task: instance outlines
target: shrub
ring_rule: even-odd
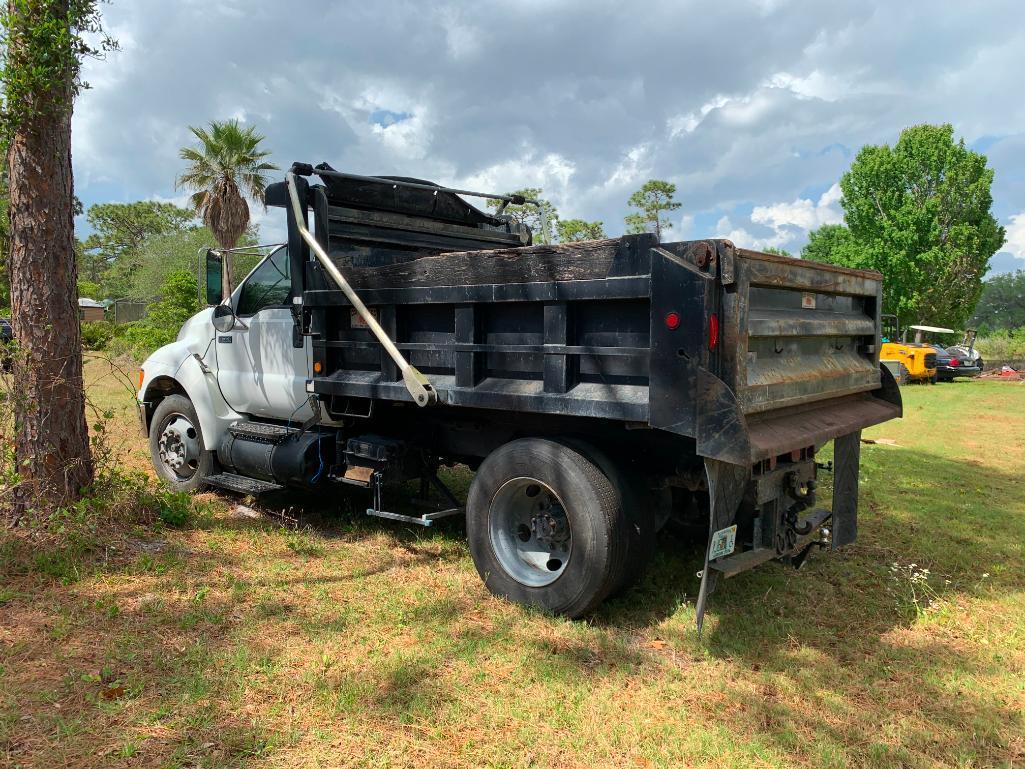
[[[115,328],[113,324],[107,321],[83,322],[81,329],[81,335],[83,346],[86,350],[103,350],[115,336]]]
[[[85,280],[78,280],[78,296],[98,300],[103,299],[101,286],[97,283]]]
[[[985,360],[999,361],[1004,360],[1020,360],[1025,359],[1025,327],[1006,331],[996,331],[986,336],[977,338],[975,346]]]
[[[174,341],[178,330],[151,325],[144,320],[126,324],[124,333],[119,341],[117,352],[127,352],[133,357],[141,360],[160,347]]]
[[[151,306],[144,321],[155,327],[173,330],[172,339],[184,323],[199,310],[198,288],[195,276],[188,271],[180,270],[169,273],[161,288],[161,299]]]
[[[123,334],[112,352],[127,353],[138,359],[144,358],[158,348],[175,340],[182,325],[199,310],[198,289],[195,277],[187,271],[180,270],[169,273],[162,286],[162,298],[150,306],[144,319],[125,325]]]

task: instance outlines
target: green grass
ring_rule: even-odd
[[[197,525],[137,533],[108,552],[30,549],[22,541],[0,540],[0,766],[492,767],[1017,767],[1025,756],[1025,387],[1003,383],[959,382],[904,388],[906,418],[866,432],[897,444],[862,444],[860,541],[842,552],[814,554],[800,573],[773,564],[721,584],[712,600],[703,641],[693,631],[700,552],[693,542],[665,538],[646,580],[586,622],[571,622],[520,609],[486,594],[468,556],[459,523],[445,520],[437,531],[419,531],[358,516],[359,503],[285,499],[276,510],[300,519],[298,526],[230,516],[233,499],[205,496],[211,516]],[[136,432],[127,450],[138,456],[143,441]],[[457,472],[449,477],[465,489],[469,475]]]

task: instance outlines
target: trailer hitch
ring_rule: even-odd
[[[437,392],[424,374],[410,364],[398,349],[328,255],[320,244],[304,224],[305,218],[296,187],[294,170],[289,170],[286,174],[286,183],[298,231],[325,270],[342,291],[354,309],[366,324],[369,329],[395,363],[402,375],[403,383],[415,402],[421,407],[437,403]]]

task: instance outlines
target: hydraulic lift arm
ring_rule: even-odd
[[[286,183],[298,231],[320,263],[346,297],[355,310],[367,325],[369,329],[395,363],[401,372],[404,384],[416,403],[421,407],[437,403],[437,392],[424,375],[407,361],[372,314],[316,239],[305,226],[305,217],[300,203],[295,181],[295,173],[291,170],[286,173]]]

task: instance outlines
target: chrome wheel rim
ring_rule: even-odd
[[[489,531],[492,548],[502,568],[517,582],[530,587],[543,587],[555,582],[565,570],[572,553],[572,533],[568,515],[558,495],[544,482],[530,477],[519,477],[507,481],[496,493],[492,499],[489,511]]]
[[[199,441],[198,431],[189,419],[181,414],[173,413],[165,421],[158,440],[158,451],[160,462],[172,476],[182,480],[190,479],[198,470],[201,451]]]

